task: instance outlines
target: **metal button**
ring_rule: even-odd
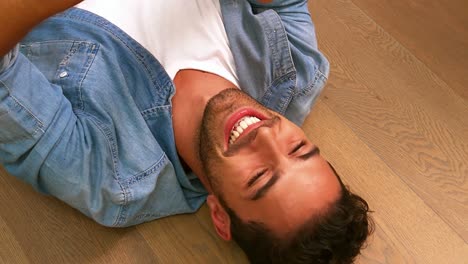
[[[60,73],[59,76],[61,78],[67,77],[68,76],[68,72],[66,71],[64,71]]]

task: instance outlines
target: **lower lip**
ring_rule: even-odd
[[[241,119],[246,116],[251,116],[259,118],[260,120],[264,120],[267,119],[264,115],[255,110],[250,108],[245,108],[247,109],[242,109],[232,114],[227,120],[225,124],[224,132],[225,134],[225,145],[226,149],[229,144],[230,134],[231,136],[231,131],[234,125]]]

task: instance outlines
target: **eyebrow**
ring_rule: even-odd
[[[282,174],[276,171],[273,175],[267,182],[265,185],[258,189],[250,199],[254,201],[258,200],[264,196],[271,188],[277,182],[281,175]],[[316,146],[313,148],[308,152],[298,157],[297,158],[303,161],[309,160],[311,158],[320,153],[320,149]],[[261,175],[256,175],[248,182],[253,184]]]

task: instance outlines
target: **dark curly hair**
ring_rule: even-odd
[[[374,230],[374,224],[372,220],[367,202],[359,196],[350,192],[349,188],[343,184],[339,176],[330,164],[341,185],[341,194],[339,199],[329,206],[326,210],[310,219],[291,235],[286,238],[279,238],[262,223],[242,221],[233,210],[223,204],[231,218],[231,232],[234,239],[244,251],[251,263],[279,263],[284,264],[315,263],[322,264],[326,263],[339,264],[352,263],[363,247],[366,239]]]

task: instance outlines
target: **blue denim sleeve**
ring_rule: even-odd
[[[38,70],[18,51],[18,47],[15,47],[10,53],[3,57],[1,65],[0,82],[0,161],[6,165],[13,163],[21,159],[23,160],[23,165],[17,168],[25,172],[29,175],[27,182],[35,182],[34,178],[38,173],[40,163],[39,159],[32,159],[22,156],[30,152],[47,131],[63,130],[63,127],[54,127],[60,124],[64,124],[63,119],[69,119],[73,118],[72,112],[70,106],[64,98],[59,87],[50,84]],[[40,151],[39,155],[44,155],[48,154]]]
[[[271,9],[275,11],[280,16],[292,46],[296,47],[303,52],[307,52],[312,49],[317,49],[317,43],[315,30],[309,11],[308,12],[307,0],[275,0],[269,3],[262,3],[258,1],[248,1],[251,3],[254,13],[260,13],[266,10]]]
[[[71,103],[63,94],[60,86],[50,83],[45,76],[16,48],[2,59],[2,70],[0,74],[0,161],[11,174],[28,183],[40,192],[53,195],[71,205],[102,224],[109,226],[114,225],[119,211],[118,208],[123,199],[113,196],[100,195],[96,190],[105,185],[97,181],[93,182],[92,174],[89,165],[93,159],[100,160],[103,164],[107,164],[105,155],[101,155],[95,151],[106,147],[103,137],[91,129],[89,124],[81,124],[77,117],[72,110]]]
[[[196,211],[204,201],[206,194],[198,179],[187,177],[179,160],[173,139],[170,99],[175,91],[170,78],[155,58],[117,27],[91,13],[78,9],[71,9],[66,12],[46,20],[28,34],[16,48],[0,60],[0,162],[10,174],[33,186],[38,191],[55,197],[80,211],[102,225],[116,227],[130,226],[170,215]]]
[[[329,75],[329,63],[325,56],[318,49],[315,27],[308,9],[307,0],[275,0],[270,3],[263,3],[251,0],[250,2],[254,13],[259,13],[272,8],[280,17],[288,38],[291,54],[297,74],[296,86],[300,90],[289,106],[285,113],[289,118],[296,121],[296,123],[301,124],[315,102],[323,88]]]

